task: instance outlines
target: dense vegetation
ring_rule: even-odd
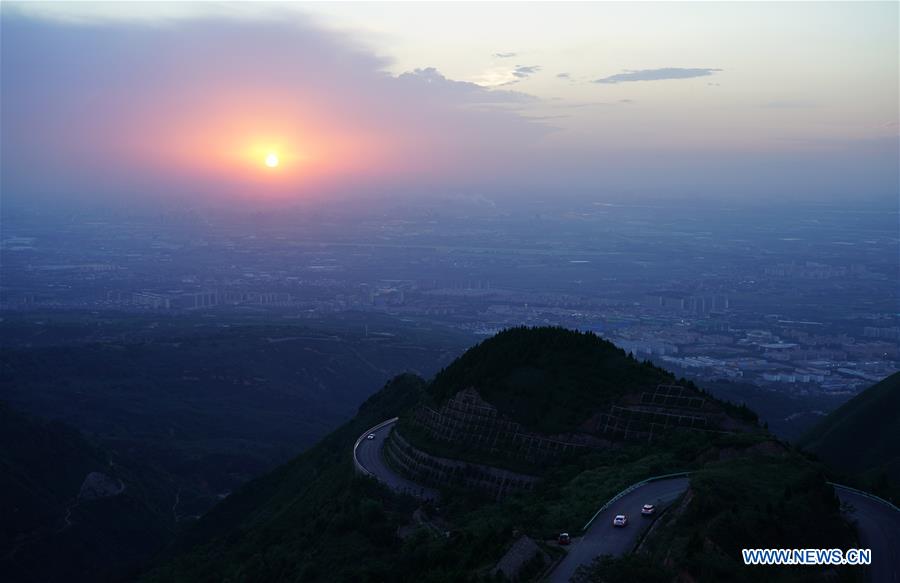
[[[361,406],[355,418],[332,433],[314,447],[267,475],[249,483],[217,506],[177,542],[174,552],[186,551],[149,574],[147,581],[300,581],[313,580],[346,581],[385,580],[397,557],[396,527],[412,512],[413,501],[394,497],[372,480],[360,477],[353,469],[351,454],[352,445],[359,434],[378,422],[406,411],[421,399],[424,383],[414,375],[403,375],[394,379]]]
[[[708,464],[691,476],[691,488],[680,504],[664,515],[656,529],[637,554],[616,559],[604,558],[580,573],[579,581],[613,583],[629,581],[671,582],[677,572],[685,581],[726,581],[753,583],[760,580],[762,567],[745,566],[741,559],[741,548],[849,548],[855,545],[855,536],[850,526],[840,516],[838,499],[823,477],[823,468],[809,462],[798,454],[785,451],[777,455],[762,452],[730,460]],[[862,581],[862,570],[852,567],[841,568],[787,567],[766,566],[764,570],[765,582],[783,582],[822,581],[824,577],[837,577],[829,580]]]
[[[537,488],[496,502],[467,491],[444,490],[439,508],[394,495],[373,481],[354,474],[350,453],[355,438],[377,422],[410,410],[430,388],[422,379],[408,375],[391,382],[361,408],[358,417],[273,474],[252,482],[204,517],[179,544],[172,557],[146,576],[146,581],[425,581],[492,581],[491,569],[520,534],[527,534],[552,555],[560,552],[557,546],[544,542],[563,530],[577,533],[599,506],[624,487],[649,476],[687,470],[698,472],[690,510],[682,513],[687,528],[665,535],[676,552],[669,556],[669,565],[683,563],[699,581],[721,581],[725,575],[742,573],[733,556],[735,547],[775,529],[775,540],[786,544],[816,542],[806,534],[813,531],[832,542],[848,540],[849,532],[837,518],[837,508],[822,479],[821,469],[761,432],[732,435],[675,432],[651,444],[635,444],[577,456],[545,469],[544,478]],[[671,580],[669,567],[650,556],[631,560],[628,573]],[[772,513],[793,510],[793,504],[811,504],[794,515],[795,524],[785,530],[772,521]],[[716,543],[709,555],[694,553],[698,536],[710,537]],[[532,576],[541,574],[541,566],[528,564]],[[679,532],[695,533],[682,542]],[[759,470],[766,474],[762,480],[753,474]]]
[[[526,533],[552,555],[560,549],[544,542],[563,530],[576,533],[599,506],[624,487],[652,475],[689,470],[694,472],[690,492],[646,541],[642,553],[621,559],[599,561],[584,577],[599,581],[671,581],[674,573],[684,573],[696,581],[750,580],[736,553],[744,546],[852,546],[852,533],[840,519],[832,491],[825,485],[823,467],[797,454],[762,431],[732,435],[676,431],[650,444],[630,444],[568,458],[543,468],[543,479],[536,489],[496,502],[467,491],[443,491],[439,508],[397,495],[355,472],[350,452],[356,438],[374,424],[409,411],[420,402],[446,395],[451,382],[494,387],[492,395],[529,422],[548,430],[584,415],[587,407],[603,407],[607,373],[617,388],[632,382],[668,382],[666,371],[634,361],[594,336],[551,329],[518,329],[502,334],[514,349],[488,340],[446,369],[430,384],[412,373],[398,376],[363,404],[355,417],[293,460],[244,485],[181,533],[143,580],[147,582],[242,581],[491,581],[490,569],[519,536]],[[30,489],[47,500],[32,500],[32,515],[46,504],[45,528],[56,529],[82,473],[109,462],[109,455],[53,424],[37,428],[66,437],[36,440],[31,467],[10,473],[4,489],[19,498]],[[166,500],[154,496],[153,477],[135,475],[115,465],[130,494],[96,501],[96,508],[111,508],[115,513],[90,513],[93,505],[79,505],[77,526],[122,539],[96,545],[76,527],[63,529],[63,534],[84,537],[84,545],[67,542],[66,551],[90,557],[103,547],[121,552],[124,562],[136,563],[125,544],[129,532],[161,533],[172,526],[158,509],[170,510]],[[545,426],[533,413],[543,405],[541,385],[528,381],[535,370],[544,371],[543,381],[559,376],[558,392],[575,412],[549,411],[553,421]],[[46,493],[24,480],[58,470],[60,492]],[[51,455],[66,460],[65,441],[80,452],[58,468],[41,467]],[[731,414],[752,421],[752,412],[740,407],[725,406]],[[25,467],[23,460],[7,455],[4,468]],[[773,571],[776,581],[790,581],[791,571]],[[488,385],[477,382],[479,369],[494,377]],[[22,441],[22,431],[13,429],[4,439]],[[542,568],[535,563],[528,572],[537,577]],[[579,377],[565,368],[565,362],[577,367]],[[577,386],[589,378],[593,391]],[[35,580],[60,579],[57,572]],[[497,358],[511,358],[511,364],[496,363]],[[790,514],[790,525],[777,519]],[[851,571],[839,574],[852,581]],[[36,363],[29,374],[39,375]]]
[[[178,328],[173,322],[135,318],[129,339],[97,342],[100,332],[93,330],[87,342],[73,342],[68,324],[20,339],[29,343],[59,335],[60,346],[7,346],[0,353],[0,397],[26,413],[45,418],[60,419],[102,443],[108,449],[171,476],[180,490],[179,514],[186,516],[199,515],[236,486],[269,470],[315,442],[352,415],[359,403],[395,374],[407,370],[433,371],[453,357],[452,341],[436,332],[418,335],[365,336],[362,330],[343,333],[300,326],[251,324],[222,327],[194,320]],[[6,340],[19,334],[15,321],[0,323],[0,338]],[[109,325],[116,333],[125,325],[115,322]],[[156,329],[168,325],[165,335]]]
[[[900,503],[900,373],[896,373],[862,392],[829,415],[800,440],[800,445],[819,456],[841,476],[858,485]]]
[[[106,453],[89,443],[78,431],[59,422],[42,422],[19,414],[0,402],[0,498],[2,505],[0,524],[0,580],[42,583],[46,581],[94,581],[113,580],[126,576],[148,559],[164,544],[174,527],[169,500],[162,500],[163,485],[156,483],[144,470],[136,472],[111,460]],[[79,495],[87,475],[93,472],[102,472],[124,488],[120,494],[103,497]]]
[[[410,368],[428,375],[450,360],[470,341],[465,335],[435,327],[402,322],[383,316],[345,314],[311,322],[288,319],[273,325],[271,315],[246,311],[229,312],[120,314],[71,312],[5,314],[0,323],[0,398],[26,415],[62,422],[17,421],[3,409],[0,478],[4,500],[0,507],[0,581],[102,581],[142,569],[149,553],[165,545],[231,490],[293,457],[352,415],[359,403],[392,376]],[[126,484],[124,495],[88,502],[75,499],[87,474],[99,470]]]
[[[483,398],[516,421],[533,430],[548,433],[570,431],[584,422],[594,413],[625,393],[676,381],[671,374],[648,363],[639,362],[611,343],[589,332],[583,333],[555,327],[533,328],[520,327],[506,330],[478,344],[435,376],[429,391],[437,401],[443,401],[465,387],[475,387]]]
[[[288,580],[357,581],[480,581],[509,546],[518,531],[542,541],[565,529],[576,532],[601,504],[624,487],[647,476],[693,465],[696,454],[712,446],[707,437],[697,434],[681,435],[661,449],[642,445],[584,456],[552,470],[537,490],[496,503],[463,491],[444,492],[440,510],[427,505],[424,511],[428,521],[451,528],[450,538],[436,532],[434,527],[418,525],[411,517],[415,501],[394,496],[377,484],[354,473],[349,453],[356,437],[376,422],[399,413],[416,401],[425,385],[420,379],[408,376],[395,380],[363,406],[357,418],[273,474],[249,484],[203,518],[178,547],[187,551],[147,576],[147,581],[263,581]]]
[[[444,492],[440,510],[426,506],[419,517],[451,530],[448,538],[411,519],[415,501],[394,497],[371,481],[354,476],[348,455],[342,461],[318,447],[294,461],[276,478],[241,492],[198,524],[203,532],[192,540],[198,544],[149,575],[147,581],[291,580],[352,581],[487,581],[491,568],[520,533],[542,542],[562,531],[577,532],[596,509],[624,487],[646,477],[683,469],[699,471],[690,510],[661,540],[674,550],[667,555],[670,563],[689,570],[697,581],[739,580],[749,574],[736,560],[735,548],[766,540],[792,545],[823,542],[849,544],[851,533],[837,517],[837,509],[817,467],[761,436],[715,437],[684,433],[654,447],[636,446],[584,456],[552,470],[537,490],[495,502],[461,491]],[[633,577],[601,580],[645,581],[636,574],[660,575],[659,581],[671,581],[671,570],[651,554],[634,561],[626,572]],[[356,431],[365,431],[365,423],[353,423],[322,443],[332,449],[341,443],[349,451]],[[792,525],[781,527],[776,516],[792,511]],[[218,517],[233,503],[228,522]],[[708,549],[696,542],[707,538],[715,543]],[[721,457],[738,456],[739,461],[713,461]],[[617,572],[623,570],[620,561],[612,561]],[[325,464],[313,473],[310,464]],[[380,407],[382,417],[394,412]],[[544,547],[553,554],[553,544]]]

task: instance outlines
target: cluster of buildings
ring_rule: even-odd
[[[131,293],[129,297],[125,298],[119,297],[120,304],[158,310],[193,310],[214,307],[224,305],[239,305],[244,304],[282,306],[290,305],[291,297],[289,293],[279,292],[260,292],[215,290],[193,291],[185,291],[176,290],[167,292],[160,292],[140,291]]]

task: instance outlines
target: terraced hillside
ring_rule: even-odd
[[[504,331],[474,347],[439,373],[429,385],[427,398],[399,423],[395,437],[389,442],[388,455],[411,476],[428,481],[474,482],[463,477],[467,470],[446,459],[470,462],[469,470],[489,475],[488,465],[523,474],[477,481],[496,484],[489,488],[496,496],[507,490],[506,482],[529,488],[533,478],[565,458],[631,443],[653,442],[677,429],[722,434],[759,431],[753,412],[718,400],[690,383],[677,381],[670,373],[645,362],[640,362],[595,335],[557,328],[516,328]]]

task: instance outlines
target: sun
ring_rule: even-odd
[[[279,166],[279,157],[275,152],[271,152],[266,155],[265,161],[265,165],[270,168],[274,168]]]

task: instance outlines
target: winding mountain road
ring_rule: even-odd
[[[588,565],[597,557],[603,555],[619,556],[632,551],[636,544],[641,533],[647,529],[653,520],[641,516],[640,511],[643,504],[650,503],[657,505],[657,514],[687,490],[690,481],[685,476],[646,483],[624,495],[595,516],[589,528],[581,538],[571,546],[566,556],[548,577],[552,583],[564,583],[569,581],[581,565]],[[618,514],[628,515],[628,526],[621,528],[612,527],[612,520]]]
[[[392,419],[376,426],[362,434],[357,440],[353,451],[354,459],[357,469],[363,473],[374,477],[380,482],[397,492],[411,495],[415,497],[427,500],[436,500],[439,494],[436,490],[418,485],[395,472],[385,461],[383,451],[386,440],[395,426],[397,419]],[[374,439],[368,439],[368,435],[373,435]]]
[[[570,547],[566,556],[549,575],[549,581],[556,583],[568,582],[580,566],[589,564],[597,557],[603,555],[621,556],[633,550],[640,536],[654,521],[641,517],[640,508],[644,503],[655,503],[659,513],[688,489],[689,479],[685,477],[675,477],[642,484],[616,500],[596,515],[585,534]],[[845,513],[856,523],[861,547],[872,549],[872,563],[867,572],[867,580],[871,583],[900,583],[900,511],[884,502],[847,487],[834,484],[835,492],[845,506]],[[407,494],[426,500],[438,500],[438,491],[424,487],[398,474],[385,461],[383,451],[387,439],[397,422],[396,418],[375,426],[361,435],[355,443],[353,451],[354,462],[359,472],[372,476],[396,492]],[[626,514],[629,518],[629,525],[623,528],[612,527],[612,518],[618,514]]]
[[[868,567],[867,580],[871,583],[900,583],[900,511],[884,502],[847,487],[833,484],[836,494],[845,507],[850,518],[856,522],[861,548],[872,549],[872,564]]]

